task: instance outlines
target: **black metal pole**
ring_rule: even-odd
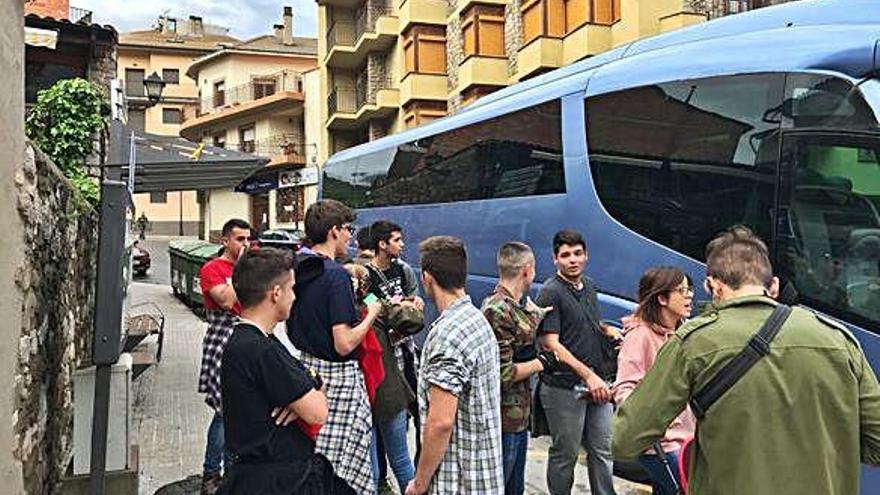
[[[89,491],[90,495],[105,495],[105,477],[110,394],[111,364],[98,364],[95,371],[91,453],[90,464],[90,480]]]
[[[178,197],[179,203],[179,235],[182,236],[184,235],[183,218],[183,191],[181,190]]]

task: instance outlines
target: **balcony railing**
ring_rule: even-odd
[[[93,12],[89,10],[71,6],[69,9],[68,18],[72,23],[76,23],[91,24],[92,20]]]
[[[258,100],[284,91],[297,92],[303,92],[303,81],[301,73],[292,71],[283,71],[275,74],[264,76],[255,76],[252,82],[218,91],[210,96],[202,98],[200,103],[201,113],[206,114],[222,110],[227,107]]]
[[[362,76],[358,78],[354,85],[343,85],[337,86],[333,89],[328,97],[328,115],[332,116],[334,113],[357,113],[361,108],[367,104],[375,104],[378,91],[386,89],[393,89],[393,81],[391,77],[384,77],[380,79],[371,87],[367,84],[367,78]]]
[[[292,134],[279,134],[253,141],[245,141],[227,146],[237,149],[242,152],[251,153],[276,160],[291,161],[305,161],[306,157],[306,145],[299,141],[299,136]]]
[[[373,5],[368,8],[363,7],[358,10],[354,19],[348,19],[340,18],[335,20],[328,31],[327,36],[327,46],[330,48],[337,45],[350,46],[354,46],[361,37],[367,32],[374,32],[377,19],[382,16],[389,16],[393,14],[393,8],[389,5]]]

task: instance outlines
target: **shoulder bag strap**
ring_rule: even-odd
[[[770,345],[792,311],[791,307],[783,304],[778,304],[772,313],[740,353],[727,363],[690,401],[692,411],[698,420],[703,420],[709,408],[734,385],[762,358],[770,353]]]

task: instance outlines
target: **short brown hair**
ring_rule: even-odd
[[[511,279],[516,277],[521,271],[524,266],[529,263],[534,263],[534,256],[531,248],[522,242],[512,241],[502,245],[497,254],[497,263],[500,275],[502,279]]]
[[[647,269],[640,279],[638,293],[638,307],[634,313],[638,318],[647,323],[660,325],[660,306],[659,297],[677,289],[683,280],[687,280],[688,286],[692,288],[693,284],[689,276],[679,268],[668,266],[660,266]]]
[[[328,234],[333,227],[340,227],[344,224],[354,222],[356,218],[356,212],[341,202],[330,199],[315,202],[309,207],[306,213],[305,220],[305,228],[306,234],[310,241],[315,244],[320,244],[327,241]]]
[[[235,265],[232,278],[232,283],[238,300],[243,308],[249,308],[257,305],[263,301],[266,296],[265,293],[273,287],[284,282],[286,276],[292,276],[293,256],[289,251],[271,248],[264,248],[258,251],[246,253]]]
[[[766,244],[749,228],[741,225],[736,225],[719,234],[707,244],[706,251],[707,275],[720,281],[735,290],[745,285],[760,285],[769,288],[773,278],[773,273]]]
[[[424,240],[420,243],[419,248],[421,259],[421,269],[430,274],[441,288],[448,291],[464,288],[467,280],[467,254],[463,243],[460,239],[450,236],[435,236]]]

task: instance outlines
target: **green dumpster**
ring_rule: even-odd
[[[195,240],[187,240],[183,241],[170,241],[169,249],[171,284],[174,295],[187,302],[186,298],[188,292],[186,274],[187,264],[189,263],[188,256],[189,251],[207,244],[205,241]]]
[[[218,256],[222,246],[215,244],[205,243],[190,250],[187,254],[187,281],[189,282],[188,291],[186,295],[190,305],[194,307],[199,307],[203,306],[203,299],[201,291],[201,286],[199,274],[201,267],[208,261]]]

